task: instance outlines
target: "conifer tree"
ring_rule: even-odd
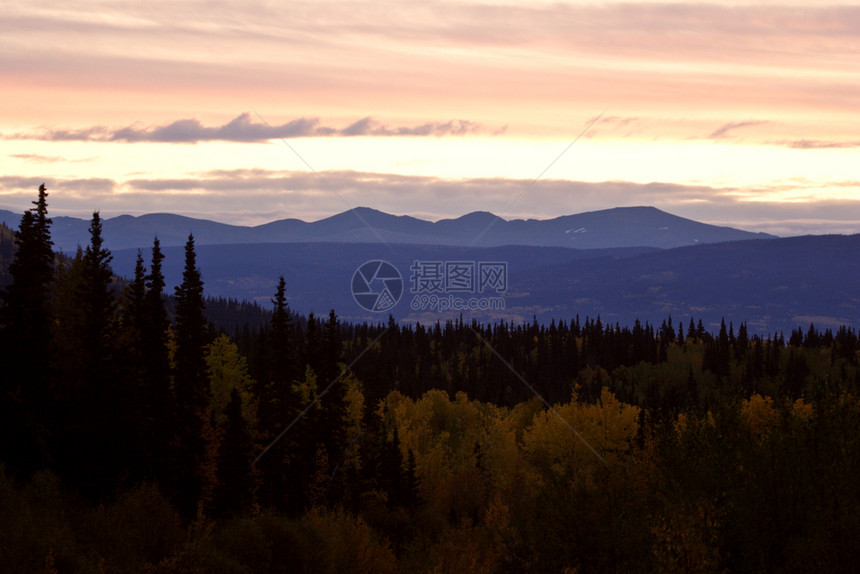
[[[420,496],[419,492],[420,482],[417,476],[414,452],[410,447],[406,461],[406,467],[404,470],[404,487],[402,499],[402,504],[412,511],[420,501]]]
[[[86,335],[93,337],[88,341],[102,347],[110,342],[113,314],[117,303],[111,288],[113,274],[110,264],[112,260],[112,255],[104,246],[101,218],[97,210],[93,215],[90,227],[90,243],[85,249],[83,258],[84,268],[84,283],[82,287],[81,299],[89,316]]]
[[[93,501],[112,493],[120,486],[127,472],[135,424],[135,393],[130,379],[128,353],[118,344],[117,303],[112,287],[113,274],[110,264],[112,256],[105,247],[99,213],[95,211],[90,226],[90,243],[72,264],[64,294],[58,301],[62,338],[58,340],[63,352],[60,385],[65,408],[57,416],[63,431],[55,442],[57,460],[68,483]]]
[[[275,296],[272,301],[273,305],[273,312],[271,320],[270,357],[270,368],[269,379],[280,384],[290,384],[297,375],[294,358],[294,326],[286,300],[285,290],[286,286],[284,277],[280,276]]]
[[[133,479],[153,480],[164,485],[169,472],[170,460],[170,423],[173,419],[167,339],[168,322],[163,300],[164,278],[161,271],[162,254],[156,237],[153,248],[151,273],[147,275],[142,254],[138,252],[133,280],[126,291],[124,313],[124,341],[129,361],[128,375],[135,397],[134,439],[128,450],[133,457],[131,470]]]
[[[15,236],[16,253],[9,267],[12,282],[5,293],[0,293],[0,359],[4,372],[0,386],[0,460],[4,460],[11,470],[28,474],[44,466],[47,461],[47,442],[49,433],[50,369],[53,358],[53,344],[51,334],[52,317],[50,299],[54,268],[54,257],[50,232],[51,220],[48,216],[46,187],[42,183],[34,207],[24,213]]]
[[[320,421],[319,435],[322,439],[330,456],[339,457],[345,446],[346,383],[340,375],[339,359],[342,345],[339,330],[339,322],[333,309],[324,328],[323,339],[323,347],[324,357],[320,375],[320,383],[323,388],[334,382],[327,393],[321,398],[322,414]]]
[[[133,393],[135,405],[135,416],[133,421],[133,428],[129,429],[131,438],[127,447],[131,476],[134,481],[147,477],[151,463],[148,456],[148,438],[144,424],[148,414],[143,402],[143,389],[145,385],[146,367],[146,358],[142,350],[142,335],[147,318],[145,306],[146,287],[145,282],[145,268],[142,253],[138,250],[133,279],[126,289],[122,307],[122,328],[120,333],[121,343],[127,362],[126,376],[129,388]]]
[[[321,343],[319,333],[319,322],[312,311],[307,318],[305,338],[304,360],[306,365],[312,368],[316,375],[320,375],[322,368],[322,356]]]
[[[403,505],[402,495],[403,491],[403,461],[398,430],[395,425],[392,433],[392,437],[389,441],[383,428],[381,434],[380,449],[375,461],[376,471],[376,481],[378,486],[387,493],[388,502],[391,507]]]
[[[147,319],[143,339],[145,353],[149,360],[151,376],[157,376],[165,381],[169,376],[169,363],[167,345],[168,318],[164,303],[165,280],[162,270],[162,263],[164,256],[160,249],[160,243],[157,237],[153,241],[150,269],[150,273],[146,277],[146,287],[145,304]]]
[[[143,257],[139,249],[138,250],[134,273],[134,276],[126,291],[125,297],[123,315],[125,326],[132,331],[135,346],[139,350],[141,334],[143,330],[146,318],[145,299],[146,292],[145,275],[146,272]]]
[[[153,241],[149,274],[145,277],[146,289],[143,304],[145,314],[142,326],[140,348],[144,363],[144,375],[140,392],[141,406],[143,422],[142,427],[148,448],[145,457],[148,477],[164,485],[171,472],[170,463],[172,459],[171,442],[173,438],[171,423],[175,416],[174,403],[170,385],[170,368],[168,344],[169,322],[164,302],[165,279],[162,270],[163,255],[160,249],[160,243],[157,237]]]
[[[180,510],[187,518],[195,515],[202,491],[203,467],[208,446],[205,437],[206,426],[208,422],[208,377],[205,359],[206,331],[206,321],[204,315],[203,283],[197,266],[193,235],[189,235],[185,248],[185,264],[181,285],[175,288],[176,309],[175,326],[176,345],[174,381],[176,408],[175,430],[178,445],[176,465],[177,480],[175,493]]]
[[[265,443],[274,440],[286,425],[300,413],[299,401],[293,390],[292,385],[296,377],[293,355],[294,328],[286,301],[284,277],[280,277],[273,302],[273,311],[267,349],[269,355],[263,379],[258,385],[260,435]],[[288,476],[290,463],[296,460],[296,442],[306,428],[308,421],[300,421],[294,429],[275,444],[260,462],[262,477],[261,500],[265,505],[283,506],[289,482]],[[293,464],[293,472],[297,471],[297,465]]]
[[[251,441],[246,422],[242,414],[242,402],[238,389],[234,388],[231,392],[230,401],[226,408],[226,427],[219,446],[217,474],[218,483],[215,498],[215,509],[218,514],[227,515],[239,512],[246,508],[250,502],[252,482],[250,473],[251,469]]]

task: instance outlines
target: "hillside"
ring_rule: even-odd
[[[576,313],[594,316],[598,313],[607,321],[627,324],[635,318],[656,321],[670,314],[674,317],[700,317],[716,326],[722,317],[735,323],[748,322],[752,331],[788,330],[797,325],[808,325],[811,321],[822,328],[844,324],[860,326],[860,235],[844,236],[832,235],[746,241],[678,248],[619,260],[601,260],[585,263],[573,261],[545,267],[530,274],[521,285],[531,300],[553,305],[553,313],[561,317]]]
[[[411,245],[400,245],[394,248],[373,244],[290,243],[274,244],[202,245],[196,248],[198,265],[201,269],[207,294],[212,296],[252,300],[268,305],[280,274],[287,279],[287,293],[293,309],[305,313],[312,311],[325,313],[334,307],[341,316],[356,320],[363,318],[375,320],[380,316],[363,312],[356,304],[350,292],[350,282],[357,268],[368,260],[386,260],[398,269],[408,290],[410,279],[410,267],[414,261],[504,261],[508,263],[510,278],[521,278],[536,269],[573,260],[621,257],[656,251],[652,248],[631,248],[600,250],[584,250],[523,246],[479,248]],[[180,282],[184,261],[184,247],[164,247],[164,271],[169,289]],[[132,276],[137,254],[135,249],[114,251],[113,268],[118,275]],[[397,317],[407,317],[408,305],[402,301],[393,311]],[[144,250],[144,257],[148,257],[148,250]]]
[[[599,315],[607,322],[629,324],[635,319],[661,321],[671,314],[676,320],[693,317],[718,326],[722,316],[736,324],[746,320],[754,332],[786,331],[812,321],[822,326],[841,324],[860,326],[860,235],[848,236],[816,236],[734,242],[659,250],[647,248],[589,250],[520,246],[480,248],[405,245],[389,248],[381,245],[314,243],[200,246],[197,251],[208,295],[256,300],[267,306],[279,274],[286,276],[291,308],[296,311],[324,313],[333,307],[345,320],[385,320],[388,316],[364,312],[353,299],[350,288],[355,271],[364,261],[387,260],[399,270],[404,282],[404,297],[390,311],[399,321],[432,321],[459,316],[458,312],[415,311],[409,307],[416,293],[410,293],[412,261],[499,261],[507,263],[508,286],[503,310],[464,313],[482,320],[506,318],[518,321],[543,320]],[[179,282],[183,259],[181,247],[166,247],[165,272],[170,286]],[[137,250],[115,251],[114,268],[119,274],[131,274]]]

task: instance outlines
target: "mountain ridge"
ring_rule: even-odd
[[[169,213],[154,213],[137,216],[125,215],[103,219],[103,232],[108,249],[146,248],[157,235],[163,246],[183,245],[191,232],[199,245],[266,243],[376,243],[490,247],[508,245],[526,245],[540,247],[567,247],[581,249],[629,247],[653,247],[663,249],[697,244],[774,237],[768,234],[712,225],[681,217],[650,206],[612,208],[561,216],[550,219],[522,219],[506,220],[490,212],[478,211],[434,222],[406,215],[395,215],[367,207],[357,207],[311,223],[292,217],[254,226],[234,225]],[[69,252],[88,243],[88,220],[65,216],[55,216],[52,232],[56,249]],[[0,209],[0,219],[16,227],[21,215]]]

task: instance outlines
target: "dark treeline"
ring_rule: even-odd
[[[767,337],[747,334],[746,326],[722,325],[717,335],[706,331],[701,321],[673,326],[671,317],[658,328],[646,323],[633,326],[605,325],[598,319],[577,319],[567,322],[519,324],[501,322],[488,325],[460,320],[431,326],[398,324],[391,320],[386,324],[340,325],[344,360],[359,355],[370,341],[381,338],[352,369],[368,390],[383,396],[394,389],[415,399],[431,389],[443,389],[452,394],[461,391],[478,400],[510,407],[532,398],[532,392],[520,380],[524,377],[548,402],[564,402],[576,387],[580,398],[593,403],[605,385],[627,402],[670,414],[698,403],[718,390],[746,397],[756,393],[797,398],[805,394],[858,389],[856,352],[860,349],[856,332],[848,327],[820,332],[812,325],[792,331],[788,343],[781,332]],[[246,329],[237,335],[240,350],[248,357],[264,357],[268,334],[265,328],[256,333]],[[635,379],[637,365],[672,365],[671,375],[648,381]],[[292,354],[313,356],[299,327]],[[253,376],[261,376],[261,362],[251,361]],[[322,327],[318,320],[311,316],[316,331]]]
[[[14,235],[13,231],[4,225],[0,225],[0,288],[5,288],[8,282],[8,267],[11,263],[15,252],[14,245]]]
[[[850,565],[860,531],[860,489],[850,477],[860,470],[860,345],[854,329],[818,330],[811,325],[787,335],[750,336],[745,325],[724,324],[713,334],[700,322],[606,326],[599,318],[485,325],[464,320],[426,325],[340,323],[336,315],[300,317],[289,310],[286,278],[274,285],[270,311],[254,303],[204,298],[204,276],[196,264],[194,237],[188,238],[181,286],[166,294],[159,242],[139,256],[133,279],[119,281],[112,273],[98,213],[92,215],[90,244],[69,259],[52,252],[45,186],[21,220],[0,309],[0,342],[3,376],[0,391],[0,520],[9,527],[0,534],[0,558],[9,572],[46,571],[94,572],[469,571],[838,571]]]

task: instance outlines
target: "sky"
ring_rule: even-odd
[[[0,21],[0,208],[21,211],[29,206],[42,182],[48,187],[50,214],[84,216],[169,212],[249,226],[291,217],[312,221],[360,206],[436,220],[481,210],[512,218],[547,218],[621,206],[648,205],[701,221],[784,235],[860,232],[860,2],[568,2],[468,0],[463,2],[295,1],[133,1],[22,2],[4,1]]]

